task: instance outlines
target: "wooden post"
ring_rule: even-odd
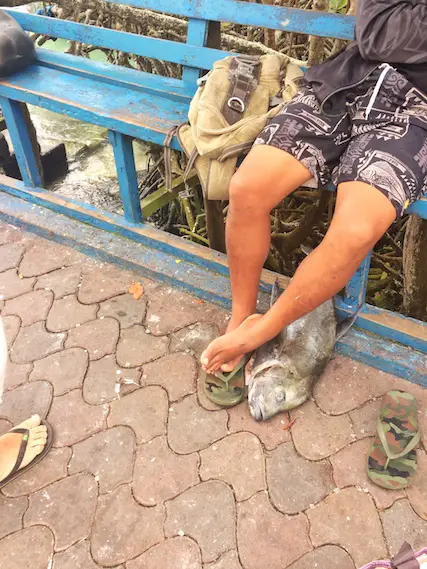
[[[208,240],[211,248],[224,253],[226,252],[225,230],[223,210],[222,202],[209,200],[204,199],[205,208],[207,231]],[[221,26],[220,22],[210,21],[208,25],[207,37],[206,42],[206,46],[212,48],[221,49]]]
[[[427,316],[427,267],[426,263],[427,241],[427,221],[415,215],[411,215],[406,227],[403,254],[403,271],[404,279],[403,306],[405,314],[414,318],[425,320]]]

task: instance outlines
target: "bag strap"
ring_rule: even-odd
[[[165,186],[168,191],[172,191],[172,159],[171,150],[170,146],[173,138],[177,132],[179,126],[174,126],[168,131],[163,144],[164,148],[164,155],[165,177]]]
[[[392,568],[395,569],[420,569],[419,563],[415,556],[414,552],[410,545],[406,542],[405,542],[396,556],[391,560]]]
[[[259,56],[238,56],[231,59],[229,71],[230,88],[221,112],[226,120],[231,125],[241,120],[251,94],[256,88],[258,84],[261,70],[261,62]]]

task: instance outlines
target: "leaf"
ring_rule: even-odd
[[[341,13],[346,13],[347,9],[347,0],[330,0],[329,5],[329,10],[330,12]]]
[[[130,287],[128,292],[132,295],[135,300],[139,300],[142,296],[144,294],[144,290],[143,286],[139,283],[138,282],[134,282]]]
[[[283,427],[283,430],[288,431],[290,430],[295,423],[297,419],[298,418],[293,418],[288,424]]]

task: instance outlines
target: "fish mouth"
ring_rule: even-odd
[[[263,408],[257,403],[253,402],[249,402],[249,406],[250,412],[253,418],[257,421],[262,421],[266,419],[264,416]]]

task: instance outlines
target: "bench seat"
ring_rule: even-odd
[[[55,112],[60,113],[136,138],[158,144],[162,144],[168,131],[174,126],[186,122],[191,93],[179,86],[180,82],[157,76],[154,82],[151,75],[128,69],[125,78],[117,79],[114,75],[114,66],[109,64],[100,64],[86,60],[86,64],[82,70],[80,62],[83,58],[65,54],[50,54],[45,50],[38,50],[38,58],[35,63],[25,70],[0,81],[0,96],[41,107]],[[180,147],[175,139],[172,144],[175,149]]]

